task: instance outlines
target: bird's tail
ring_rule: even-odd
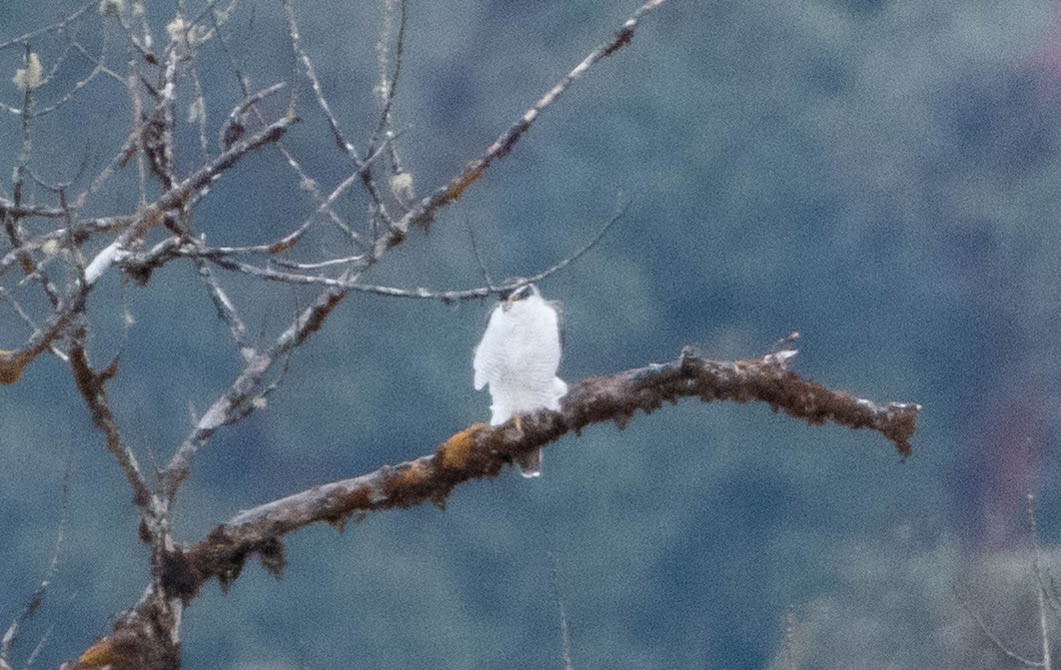
[[[541,450],[537,450],[521,456],[515,460],[520,470],[521,475],[526,478],[536,478],[541,476],[541,461],[542,457]]]

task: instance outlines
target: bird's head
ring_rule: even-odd
[[[526,284],[512,290],[506,294],[502,294],[502,307],[506,312],[514,305],[520,301],[535,296],[540,296],[540,292],[534,284]]]

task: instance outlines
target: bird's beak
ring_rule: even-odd
[[[523,297],[522,293],[516,291],[511,294],[502,304],[503,310],[507,312],[516,302],[520,301]]]

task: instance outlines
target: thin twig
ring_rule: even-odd
[[[424,288],[406,289],[362,283],[355,278],[343,277],[335,278],[274,270],[235,260],[228,254],[206,248],[182,246],[165,242],[146,256],[131,256],[124,261],[137,267],[157,267],[167,258],[182,256],[200,256],[206,258],[227,270],[240,272],[271,281],[304,285],[316,285],[390,297],[440,301],[446,304],[464,301],[478,300],[505,292],[532,283],[537,283],[562,270],[583,256],[599,242],[605,234],[625,213],[625,205],[601,227],[591,240],[573,254],[546,269],[531,276],[494,285],[488,281],[487,286],[463,290],[435,291]]]
[[[256,105],[268,96],[280,91],[286,86],[286,82],[279,82],[250,94],[245,95],[243,99],[229,114],[222,126],[220,133],[220,143],[223,149],[227,149],[245,133],[245,127],[244,116],[250,108]]]
[[[421,201],[392,226],[389,234],[381,236],[375,246],[376,255],[401,242],[413,225],[429,226],[437,210],[458,200],[468,188],[478,181],[494,161],[502,159],[508,155],[542,112],[556,101],[573,83],[579,79],[594,65],[631,42],[637,25],[645,15],[661,6],[667,0],[648,0],[630,15],[610,41],[596,48],[556,84],[551,88],[511,126],[496,139],[480,157],[469,161],[462,173]]]
[[[147,208],[134,225],[123,231],[113,243],[99,253],[86,269],[86,283],[91,286],[108,267],[122,256],[131,242],[140,238],[149,230],[159,225],[166,214],[172,210],[190,207],[204,195],[203,191],[250,152],[277,141],[291,125],[297,122],[297,118],[285,116],[248,138],[237,143],[212,161],[172,187]]]
[[[254,352],[246,340],[246,328],[234,304],[223,289],[207,263],[202,258],[195,259],[198,272],[209,292],[219,318],[229,329],[232,339],[238,346],[245,359],[249,357]]]
[[[44,117],[60,109],[75,98],[75,97],[81,90],[92,82],[97,76],[103,72],[103,68],[97,66],[84,78],[76,82],[67,93],[63,95],[60,99],[48,106],[34,111],[33,116],[36,118]]]
[[[481,253],[475,234],[474,229],[470,221],[466,219],[466,228],[467,226],[471,247],[476,261],[477,267],[487,287],[494,288],[495,284],[491,277]]]
[[[87,12],[99,6],[98,0],[90,0],[87,4],[61,20],[39,29],[20,35],[0,44],[0,50],[17,46],[22,46],[33,40],[37,37],[44,34],[64,31],[66,26],[80,18]]]
[[[220,28],[233,16],[238,0],[231,0],[224,10],[217,10],[218,0],[210,0],[197,15],[188,22],[188,34],[192,34],[192,29],[209,18],[212,28],[195,33],[196,37],[194,46],[198,47],[212,39],[216,35],[220,35]]]
[[[976,611],[974,611],[964,599],[958,596],[959,603],[966,612],[976,623],[985,636],[992,642],[996,649],[1006,656],[1018,662],[1027,667],[1044,667],[1042,662],[1032,660],[1022,656],[1013,651],[997,636],[990,630]]]
[[[0,669],[10,662],[10,653],[18,643],[19,629],[33,617],[43,602],[59,564],[59,558],[65,537],[65,530],[69,515],[70,490],[69,481],[70,471],[68,462],[63,478],[59,522],[48,567],[40,584],[24,606],[22,611],[12,622],[0,638]],[[31,653],[23,667],[29,667],[48,635],[46,633]]]
[[[384,4],[384,26],[377,49],[377,56],[379,64],[380,78],[378,89],[383,105],[376,129],[373,131],[369,146],[374,146],[382,132],[391,125],[390,115],[397,87],[398,79],[401,71],[402,57],[404,53],[404,39],[407,17],[407,11],[406,0],[388,0]],[[399,29],[395,47],[395,63],[393,72],[388,72],[387,59],[392,21],[392,8],[396,1],[400,7]]]
[[[561,656],[564,663],[564,670],[574,670],[574,665],[571,657],[570,640],[567,617],[561,592],[558,560],[555,554],[548,552],[551,564],[550,569],[550,580],[552,587],[554,599],[558,608],[561,638]]]
[[[297,61],[303,62],[306,77],[310,80],[318,105],[327,119],[337,147],[351,158],[358,168],[358,174],[367,193],[372,201],[377,215],[390,228],[394,226],[387,212],[383,199],[369,170],[363,170],[366,164],[360,157],[354,145],[345,139],[338,122],[327,101],[309,56],[302,50],[300,34],[295,14],[290,0],[284,0],[283,4],[287,15],[291,45]],[[373,255],[379,256],[382,252]]]
[[[1038,622],[1040,635],[1042,659],[1042,666],[1047,670],[1052,670],[1049,629],[1047,617],[1047,594],[1044,577],[1044,573],[1040,565],[1040,547],[1038,539],[1036,512],[1036,499],[1034,493],[1027,493],[1029,525],[1032,547],[1032,565],[1036,586],[1036,590],[1039,618]]]
[[[1048,571],[1044,571],[1044,578],[1045,582],[1044,587],[1047,591],[1047,598],[1046,600],[1055,619],[1059,623],[1061,623],[1061,592],[1059,592],[1058,586],[1052,574]]]
[[[138,217],[128,216],[119,216],[80,220],[75,226],[54,229],[32,238],[25,240],[20,248],[7,252],[0,260],[0,275],[21,260],[23,255],[28,252],[41,252],[49,246],[63,247],[71,245],[80,246],[97,234],[118,231],[126,228],[135,223]],[[66,217],[67,213],[60,209],[48,208],[43,216],[47,218],[59,218]],[[4,206],[2,199],[0,199],[0,215],[2,215]],[[38,216],[34,214],[26,214],[25,217]]]
[[[191,461],[197,452],[218,429],[250,414],[256,408],[255,399],[263,396],[262,383],[265,375],[277,361],[285,357],[321,327],[324,321],[346,295],[346,291],[341,289],[329,289],[322,292],[312,304],[301,312],[289,327],[281,334],[270,348],[264,351],[257,351],[246,363],[242,371],[226,392],[215,401],[199,420],[188,437],[184,440],[160,475],[164,497],[171,502],[190,471]]]

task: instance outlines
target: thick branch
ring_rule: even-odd
[[[696,397],[703,401],[760,401],[813,425],[828,421],[851,428],[870,428],[891,440],[902,458],[909,456],[919,405],[900,403],[881,404],[824,387],[786,369],[795,351],[781,351],[758,360],[727,362],[707,360],[686,349],[676,361],[621,372],[610,377],[590,378],[572,387],[558,412],[544,410],[522,418],[521,429],[511,422],[492,429],[480,423],[450,437],[433,453],[348,480],[329,483],[245,511],[218,527],[189,551],[169,550],[162,556],[160,588],[170,597],[190,602],[206,582],[216,577],[224,588],[238,578],[248,558],[256,554],[269,571],[279,575],[284,566],[283,535],[321,521],[341,525],[350,518],[381,510],[407,508],[427,502],[442,506],[454,488],[464,482],[497,475],[518,456],[543,447],[572,431],[577,435],[588,425],[614,420],[621,428],[640,410],[648,413],[684,397]],[[146,597],[115,624],[115,632],[95,644],[81,656],[80,662],[63,667],[177,667],[172,646],[165,644],[152,623],[159,619],[157,599]],[[334,304],[315,304],[286,336],[296,339],[313,331],[312,319],[324,317]],[[181,474],[170,485],[178,484],[191,454],[178,454],[167,475]]]
[[[543,447],[568,433],[579,434],[586,426],[614,420],[622,429],[638,410],[648,413],[687,396],[704,401],[766,402],[773,408],[814,425],[830,421],[851,428],[867,428],[880,433],[892,442],[902,458],[909,456],[919,405],[895,403],[883,405],[824,387],[787,370],[786,362],[795,352],[783,352],[752,361],[725,362],[708,360],[685,351],[679,360],[621,372],[613,376],[587,379],[571,388],[558,413],[546,410],[522,418],[522,431],[511,422],[492,429],[479,423],[451,437],[433,453],[354,478],[322,485],[238,514],[173,563],[171,584],[178,585],[182,596],[190,600],[205,581],[216,576],[224,586],[237,578],[247,558],[258,552],[268,568],[279,571],[283,565],[281,536],[317,522],[341,524],[354,515],[390,509],[406,508],[427,502],[442,505],[456,486],[471,480],[495,476],[518,456]]]

